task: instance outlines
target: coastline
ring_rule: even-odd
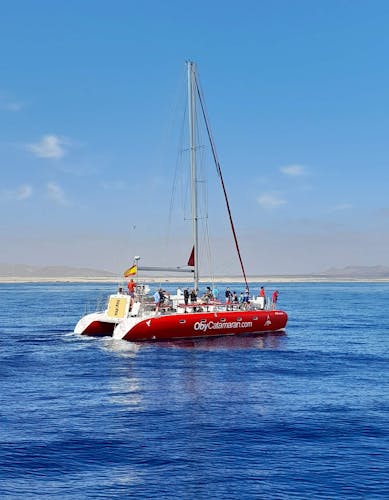
[[[291,276],[279,276],[273,275],[271,276],[251,276],[246,278],[248,283],[335,283],[348,282],[365,283],[376,282],[381,283],[389,282],[389,277],[358,277],[336,276],[317,276],[313,275]],[[127,281],[126,278],[98,277],[8,277],[0,277],[0,284],[53,283],[121,283]],[[191,283],[192,279],[185,278],[178,279],[174,277],[158,276],[154,276],[142,281],[149,283]],[[209,277],[203,277],[201,281],[205,283],[209,282],[220,283],[243,283],[242,277],[226,276],[213,278]]]

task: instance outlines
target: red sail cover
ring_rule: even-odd
[[[195,265],[194,254],[194,247],[193,247],[187,264],[189,266],[193,266]]]

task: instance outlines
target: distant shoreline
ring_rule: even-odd
[[[248,283],[320,283],[361,282],[389,282],[389,277],[382,278],[366,277],[318,276],[312,275],[310,276],[260,276],[247,278]],[[47,283],[120,283],[127,281],[127,278],[97,277],[0,277],[0,284]],[[178,279],[174,277],[155,277],[143,278],[140,280],[149,283],[191,283],[193,279]],[[205,283],[209,282],[218,283],[244,283],[243,277],[231,277],[226,276],[210,278],[206,276],[200,280]]]

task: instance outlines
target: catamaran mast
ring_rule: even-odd
[[[197,195],[198,183],[197,176],[196,153],[196,130],[195,126],[196,120],[196,88],[195,63],[191,61],[187,61],[188,88],[189,130],[189,137],[191,180],[191,194],[192,216],[192,221],[193,241],[194,249],[193,253],[194,257],[194,287],[196,291],[198,289],[199,279],[198,248],[198,216]]]
[[[210,143],[215,164],[218,175],[220,179],[228,213],[232,232],[241,268],[243,277],[245,282],[246,288],[249,289],[249,287],[239,246],[234,224],[233,222],[232,215],[228,198],[221,169],[220,163],[217,156],[215,144],[213,140],[208,118],[206,113],[204,99],[199,85],[195,74],[194,73],[195,84],[198,95],[201,110],[203,115],[208,136]]]

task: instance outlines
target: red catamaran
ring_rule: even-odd
[[[75,328],[75,333],[92,336],[112,336],[116,339],[131,341],[156,341],[207,338],[219,336],[235,336],[284,331],[286,326],[288,317],[284,311],[267,309],[262,297],[253,298],[239,307],[231,304],[225,304],[209,298],[186,302],[182,292],[166,299],[156,311],[153,298],[148,294],[148,288],[138,283],[133,297],[122,292],[110,295],[106,309],[81,317]],[[224,194],[231,227],[246,289],[249,289],[236,235],[222,174],[205,109],[204,100],[201,93],[194,62],[187,62],[189,125],[189,140],[191,183],[191,211],[193,242],[193,249],[187,266],[180,268],[170,268],[146,267],[139,265],[140,257],[135,257],[133,267],[128,270],[130,274],[142,271],[160,271],[189,272],[193,273],[193,290],[199,290],[199,252],[197,192],[198,186],[196,157],[197,143],[195,119],[197,115],[196,108],[199,104],[204,121],[214,161]]]

